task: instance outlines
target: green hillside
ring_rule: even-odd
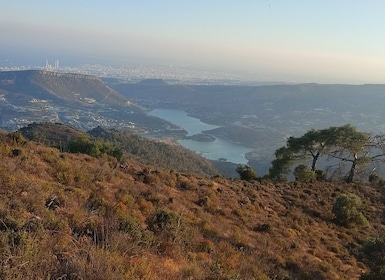
[[[110,142],[113,146],[122,150],[124,154],[124,158],[135,160],[144,164],[149,164],[157,168],[162,168],[206,176],[211,176],[218,175],[219,171],[214,166],[211,162],[203,158],[195,153],[176,144],[168,144],[161,142],[144,138],[140,136],[127,131],[115,129],[105,129],[98,127],[92,130],[87,133],[81,132],[63,124],[55,123],[34,123],[19,130],[27,139],[35,141],[51,147],[56,147],[64,151],[70,151],[70,145],[77,139],[82,136],[88,135],[95,139],[100,138]]]

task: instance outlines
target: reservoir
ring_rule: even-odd
[[[207,159],[214,160],[225,159],[229,162],[237,164],[241,163],[246,165],[248,161],[245,157],[245,154],[253,150],[252,148],[229,142],[227,140],[216,137],[215,141],[208,142],[204,142],[188,139],[178,140],[178,143],[186,148],[196,152]],[[181,110],[167,109],[156,109],[149,112],[149,114],[168,121],[184,129],[188,132],[188,136],[190,136],[201,133],[203,131],[218,128],[218,126],[207,124],[200,121],[199,119],[188,116],[186,112]]]

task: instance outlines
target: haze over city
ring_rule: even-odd
[[[385,40],[383,36],[385,29],[385,19],[383,15],[385,5],[384,1],[304,1],[265,0],[253,1],[171,1],[67,1],[63,2],[42,0],[32,1],[1,1],[0,20],[0,67],[12,65],[43,65],[48,58],[52,63],[59,58],[61,66],[70,66],[82,63],[102,63],[108,65],[139,64],[171,65],[205,71],[232,73],[261,81],[271,81],[361,84],[362,83],[385,83]]]

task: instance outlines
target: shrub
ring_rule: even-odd
[[[150,230],[156,233],[161,232],[165,230],[170,230],[174,229],[177,225],[177,215],[173,211],[164,209],[158,209],[147,218],[146,221]]]
[[[160,180],[158,176],[154,174],[150,173],[149,174],[145,174],[144,177],[143,182],[146,184],[156,184],[160,182]]]
[[[359,210],[362,204],[361,199],[357,196],[353,194],[340,194],[337,198],[333,206],[332,211],[335,217],[336,224],[337,223],[345,226],[352,223],[366,225],[368,222],[364,216]]]
[[[28,142],[27,141],[20,132],[14,132],[9,134],[9,138],[11,138],[12,144],[15,145],[24,145]]]
[[[268,223],[264,223],[260,225],[259,225],[255,227],[254,226],[254,231],[263,232],[270,232],[271,230],[271,225]]]
[[[139,223],[134,217],[130,216],[127,216],[119,220],[119,230],[123,232],[127,233],[131,236],[134,241],[137,241],[141,239],[142,235],[142,231]]]
[[[313,181],[316,177],[316,173],[304,165],[300,165],[296,167],[294,171],[294,174],[296,181],[303,182],[309,182]]]
[[[196,185],[191,181],[186,178],[179,178],[178,181],[178,185],[177,183],[178,188],[182,189],[187,190],[193,191],[197,189]]]
[[[92,192],[94,193],[91,193],[87,201],[87,207],[89,211],[100,211],[104,209],[108,204],[106,198],[102,195],[96,192]]]
[[[318,169],[316,170],[315,171],[316,179],[319,181],[325,181],[326,179],[326,172],[322,170]]]
[[[378,175],[376,174],[370,174],[368,179],[370,183],[379,185],[383,185],[385,182],[385,180]]]
[[[123,157],[123,151],[119,148],[113,147],[111,143],[103,140],[104,139],[94,139],[86,135],[84,135],[79,137],[74,141],[70,143],[69,147],[70,153],[84,153],[97,158],[109,155],[116,158],[119,161],[121,161]]]
[[[239,175],[242,180],[246,180],[249,181],[255,179],[257,174],[256,173],[252,168],[248,165],[239,164],[237,168],[236,167],[236,171]]]
[[[364,255],[365,262],[367,263],[371,270],[370,272],[367,272],[360,276],[360,280],[366,280],[385,279],[385,240],[383,236],[379,238],[371,238],[367,240],[364,244],[362,248],[362,252]]]

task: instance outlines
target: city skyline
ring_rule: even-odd
[[[166,0],[161,2],[149,1],[67,1],[62,3],[43,0],[31,1],[22,0],[3,2],[0,14],[0,33],[3,39],[0,45],[0,67],[13,60],[24,61],[26,65],[41,65],[42,59],[59,60],[68,65],[87,63],[102,63],[106,65],[144,64],[169,65],[197,70],[228,73],[268,81],[333,83],[385,83],[385,40],[382,35],[385,30],[385,19],[382,15],[385,3],[378,1],[303,1],[264,0],[258,1],[184,1]]]
[[[54,62],[54,66],[53,67],[50,63],[49,65],[49,61],[50,60],[46,59],[45,64],[45,70],[59,70],[59,61],[57,58]]]

